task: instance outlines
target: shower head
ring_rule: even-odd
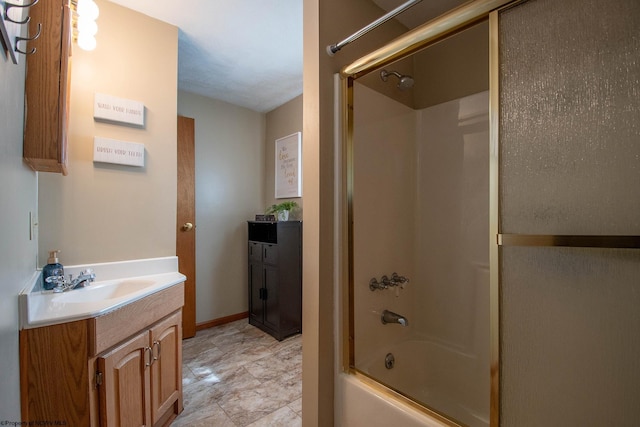
[[[411,89],[414,85],[414,80],[411,76],[407,75],[402,75],[395,71],[388,71],[384,69],[380,73],[381,80],[385,82],[388,81],[388,76],[392,75],[396,76],[399,80],[397,87],[401,90]]]

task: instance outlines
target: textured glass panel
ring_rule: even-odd
[[[500,13],[500,157],[501,232],[527,234],[640,234],[640,0],[531,0]]]
[[[640,250],[624,250],[571,248],[535,248],[509,247],[502,249],[501,269],[502,279],[501,302],[501,425],[522,427],[557,426],[637,426],[640,419],[640,356],[640,284]]]

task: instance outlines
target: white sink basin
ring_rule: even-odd
[[[86,303],[94,301],[106,300],[120,298],[137,292],[156,284],[154,280],[134,279],[125,279],[118,281],[96,285],[90,285],[86,287],[68,291],[58,294],[52,298],[52,302],[57,303]]]
[[[92,267],[96,276],[96,281],[86,287],[59,293],[41,290],[41,272],[36,272],[27,286],[19,295],[21,328],[35,328],[99,316],[157,292],[186,281],[186,277],[178,272],[177,257],[168,257],[65,267],[65,273],[76,276],[82,271]]]

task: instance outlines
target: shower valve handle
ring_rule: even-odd
[[[403,287],[405,283],[409,282],[409,279],[403,276],[399,276],[395,271],[389,279],[386,275],[383,275],[379,281],[375,278],[370,279],[369,286],[371,291],[387,289],[390,287],[394,287],[398,286]]]
[[[396,273],[394,272],[391,277],[391,286],[399,286],[403,287],[404,284],[409,282],[409,279],[404,276],[400,276]]]
[[[380,289],[381,290],[386,289],[390,286],[390,282],[387,276],[382,276],[381,280],[379,282],[376,278],[372,278],[369,283],[369,287],[371,291],[376,291],[374,290]]]

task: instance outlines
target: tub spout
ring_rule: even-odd
[[[385,309],[382,313],[381,320],[383,324],[392,323],[397,323],[403,326],[408,326],[408,320],[403,316],[393,312],[386,310]]]

